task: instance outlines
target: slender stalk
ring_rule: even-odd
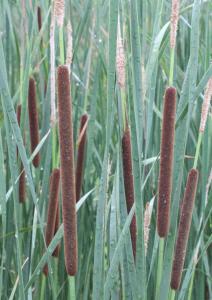
[[[59,30],[59,42],[60,48],[59,46],[60,50],[60,61],[62,65],[63,65],[65,61],[64,50],[64,44],[63,31],[63,27],[60,27]]]
[[[196,150],[195,157],[194,161],[193,168],[196,169],[199,155],[200,151],[201,144],[202,140],[203,134],[202,132],[199,132],[197,145]]]
[[[156,286],[156,294],[155,292],[156,297],[154,298],[159,299],[160,287],[162,275],[163,269],[163,262],[164,246],[164,238],[160,238],[159,242],[159,246],[158,261],[157,269]]]
[[[172,86],[173,85],[173,81],[174,67],[175,52],[175,48],[171,48],[170,57],[170,65],[169,80],[169,86]]]

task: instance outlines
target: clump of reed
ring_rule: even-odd
[[[157,225],[158,235],[162,238],[166,237],[168,233],[169,229],[170,217],[170,206],[172,186],[172,180],[173,158],[174,146],[175,124],[176,100],[176,89],[173,87],[168,87],[166,90],[164,100],[163,118],[162,131],[161,145],[160,150],[160,169],[159,180],[158,197],[157,220]]]
[[[123,169],[124,181],[125,195],[128,213],[129,213],[134,203],[134,185],[133,174],[132,163],[131,142],[131,138],[130,129],[128,125],[127,125],[122,138],[122,151]],[[136,257],[136,234],[137,230],[136,225],[136,220],[135,213],[134,215],[131,222],[130,229],[131,239],[134,258]]]
[[[33,153],[33,152],[39,143],[39,127],[38,116],[36,96],[36,84],[34,79],[32,78],[29,79],[28,99],[28,111],[29,119],[30,135],[31,149],[31,153]],[[33,159],[33,164],[36,168],[39,166],[40,158],[39,152],[38,152]]]
[[[24,203],[25,202],[26,194],[25,176],[25,169],[24,171],[22,161],[20,165],[21,174],[19,180],[19,201],[20,203]],[[22,107],[20,103],[18,106],[17,104],[16,116],[17,114],[17,120],[20,127],[21,113],[21,109]],[[17,156],[18,154],[18,149],[17,151]]]
[[[57,218],[57,213],[59,205],[58,201],[59,195],[60,172],[60,169],[55,168],[52,172],[50,179],[50,185],[49,200],[48,204],[47,221],[45,236],[46,247],[47,246],[48,247],[55,233],[55,229]],[[43,271],[46,276],[47,276],[48,272],[48,266],[47,263],[44,267]]]
[[[191,169],[188,175],[185,191],[183,199],[181,212],[175,249],[174,260],[173,260],[171,280],[171,288],[175,290],[179,289],[184,264],[187,246],[189,235],[192,217],[193,208],[195,199],[198,180],[198,170],[194,169]]]
[[[84,172],[83,172],[85,156],[85,148],[86,148],[87,132],[88,116],[87,114],[83,114],[81,117],[80,124],[79,136],[78,143],[77,159],[76,170],[76,200],[77,202],[80,198],[80,195],[82,186],[83,176]]]
[[[70,90],[69,70],[66,65],[59,66],[57,71],[58,89],[58,105],[59,127],[59,137],[60,153],[61,175],[62,199],[62,212],[64,228],[64,240],[65,262],[66,269],[68,274],[72,276],[76,274],[77,270],[78,259],[77,248],[77,231],[76,218],[77,220],[76,211],[76,192],[75,179],[74,156],[73,136],[72,121],[72,112]]]

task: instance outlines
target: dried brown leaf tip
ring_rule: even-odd
[[[207,84],[205,91],[204,98],[202,106],[201,119],[199,131],[202,132],[204,132],[206,124],[208,113],[209,111],[210,103],[212,95],[212,78],[210,78]]]
[[[36,99],[36,87],[35,80],[32,78],[30,78],[29,81],[28,100],[28,109],[29,119],[30,133],[31,149],[31,153],[33,153],[33,152],[38,145],[39,143],[39,130],[38,115]],[[40,157],[39,153],[37,153],[33,160],[33,163],[34,167],[39,167]]]
[[[190,229],[195,198],[198,181],[198,170],[194,169],[191,169],[188,175],[182,206],[179,225],[178,230],[177,238],[175,247],[175,251],[173,263],[172,267],[171,286],[172,289],[176,290],[179,288],[184,264],[187,246],[189,235]]]
[[[172,0],[172,5],[171,18],[170,27],[171,25],[170,32],[170,46],[173,50],[175,48],[177,32],[178,22],[179,18],[180,0]]]
[[[128,213],[129,213],[134,203],[134,182],[133,177],[132,162],[131,145],[131,141],[130,128],[127,126],[122,139],[122,151],[123,167],[124,181],[125,195]],[[135,259],[136,253],[136,235],[137,231],[136,226],[136,218],[134,213],[130,227],[132,246],[134,257]]]
[[[159,236],[163,238],[168,234],[169,229],[170,209],[170,205],[172,186],[172,180],[173,158],[174,141],[175,127],[176,99],[176,90],[173,86],[166,89],[164,101],[163,119],[162,130],[162,135],[160,151],[160,167],[159,182],[158,197],[157,220],[157,228]]]
[[[51,241],[54,236],[55,230],[55,225],[57,216],[58,204],[59,190],[60,174],[60,170],[55,168],[52,172],[50,180],[50,185],[49,200],[48,204],[47,221],[45,236],[46,246],[48,247]],[[46,264],[43,270],[44,274],[47,275],[48,273],[48,268],[47,264]]]
[[[76,171],[76,200],[77,202],[80,198],[80,197],[82,186],[84,171],[85,152],[86,148],[87,130],[88,119],[88,115],[87,114],[83,114],[80,121],[79,139],[78,144],[77,160]]]
[[[77,270],[78,259],[77,248],[77,227],[76,223],[77,219],[76,212],[76,193],[75,178],[74,155],[73,137],[72,120],[72,113],[71,102],[70,89],[69,70],[67,66],[62,65],[58,67],[57,76],[58,74],[58,105],[59,127],[60,160],[61,166],[61,176],[62,198],[62,213],[64,228],[64,240],[65,262],[67,273],[72,276],[76,274]]]

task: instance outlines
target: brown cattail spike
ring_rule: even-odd
[[[32,78],[31,77],[29,81],[28,100],[28,107],[29,121],[30,131],[31,149],[31,153],[33,153],[33,152],[39,143],[39,130],[38,117],[38,113],[36,103],[36,91],[35,80]],[[40,157],[39,153],[37,153],[33,160],[33,163],[34,167],[39,167]]]
[[[80,123],[80,129],[79,133],[80,139],[78,146],[77,160],[76,173],[76,200],[77,202],[80,198],[81,189],[82,185],[83,177],[83,171],[84,163],[85,153],[87,130],[88,115],[87,114],[83,114],[85,115],[82,115]]]
[[[134,186],[133,175],[132,164],[131,143],[131,139],[130,130],[128,126],[127,126],[124,133],[122,140],[122,147],[123,167],[124,181],[125,193],[127,208],[128,213],[129,213],[134,203]],[[135,258],[136,254],[136,218],[134,214],[130,227],[131,239],[134,258]]]
[[[174,140],[175,126],[176,98],[176,88],[170,87],[166,89],[164,101],[163,119],[162,130],[162,136],[160,152],[160,164],[159,187],[158,203],[157,216],[157,228],[159,236],[163,238],[168,234],[169,229],[170,207],[170,203],[172,187],[172,179],[173,157]]]
[[[39,5],[37,8],[37,15],[38,29],[40,31],[42,27],[42,22],[41,9]]]
[[[24,203],[25,201],[26,194],[25,177],[25,171],[24,171],[22,162],[21,161],[20,171],[21,169],[21,174],[19,180],[19,201],[20,203]],[[21,115],[21,105],[20,103],[17,107],[16,113],[17,117],[17,120],[20,127]],[[18,148],[17,150],[17,157],[18,155]]]
[[[59,127],[60,160],[61,166],[61,175],[62,197],[62,212],[64,228],[64,242],[65,262],[67,273],[72,276],[76,274],[77,270],[77,241],[76,208],[76,195],[75,178],[73,141],[72,118],[71,100],[70,93],[70,88],[69,71],[67,66],[59,66],[57,74],[58,76],[58,105]]]
[[[47,247],[48,247],[54,235],[55,226],[57,210],[58,206],[59,185],[60,177],[60,170],[58,169],[54,169],[51,176],[50,181],[49,204],[48,202],[47,224],[46,227],[45,239]],[[48,273],[48,267],[46,264],[43,270],[44,274],[47,275]]]
[[[198,171],[195,169],[191,169],[189,173],[186,185],[183,201],[182,208],[179,225],[176,243],[175,247],[175,251],[172,269],[171,284],[171,288],[175,290],[179,289],[185,258],[187,245],[189,234],[192,217],[192,213],[195,199],[198,180]]]
[[[56,215],[55,227],[54,232],[54,236],[59,228],[60,222],[60,210],[59,201],[58,203]],[[52,255],[52,256],[57,257],[59,257],[60,245],[59,243],[53,252]]]

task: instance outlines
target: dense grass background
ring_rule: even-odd
[[[73,102],[74,138],[76,151],[80,116],[86,111],[89,115],[88,135],[82,199],[77,203],[79,264],[75,279],[67,277],[64,266],[63,235],[62,224],[48,249],[51,254],[58,241],[62,241],[59,259],[51,258],[44,246],[44,238],[50,174],[52,169],[52,131],[50,125],[50,52],[49,37],[51,13],[51,1],[39,0],[0,0],[0,7],[0,145],[0,295],[1,299],[155,299],[164,300],[170,297],[169,283],[178,218],[180,201],[182,197],[188,172],[192,166],[196,149],[204,89],[208,80],[212,75],[212,1],[181,1],[180,16],[174,66],[174,85],[178,92],[172,201],[170,235],[165,239],[163,264],[161,270],[157,268],[159,239],[156,229],[156,208],[163,96],[169,80],[170,49],[169,44],[171,1],[124,1],[112,0],[104,1],[78,0],[66,1],[65,18],[63,32],[65,53],[67,44],[66,31],[67,22],[71,20],[73,35],[73,58],[71,78],[71,91]],[[200,175],[185,265],[180,289],[174,299],[212,299],[212,213],[212,196],[209,177],[212,164],[212,116],[210,112],[197,165]],[[135,205],[127,217],[123,180],[121,145],[123,130],[121,102],[125,100],[131,129],[135,201]],[[31,161],[27,105],[28,83],[29,75],[36,79],[41,141],[34,154],[40,150],[41,160],[39,170],[33,167]],[[126,57],[126,88],[121,92],[116,80],[116,44],[118,15],[119,16]],[[153,205],[147,254],[145,258],[143,235],[145,204],[150,201]],[[20,171],[20,160],[22,160],[27,178],[27,195],[25,204],[18,204],[18,178]],[[129,225],[135,210],[137,220],[137,254],[134,262],[129,231]],[[56,26],[55,38],[56,66],[62,63],[59,48],[59,32]],[[16,105],[22,103],[21,125],[19,130],[15,113]],[[41,7],[43,25],[39,33],[37,22],[37,5]],[[42,273],[42,268],[48,260],[52,268],[47,280]],[[156,279],[159,273],[162,280],[156,296]],[[16,146],[18,146],[20,157],[17,162]],[[198,261],[194,260],[198,250]],[[25,133],[25,146],[22,140]]]

